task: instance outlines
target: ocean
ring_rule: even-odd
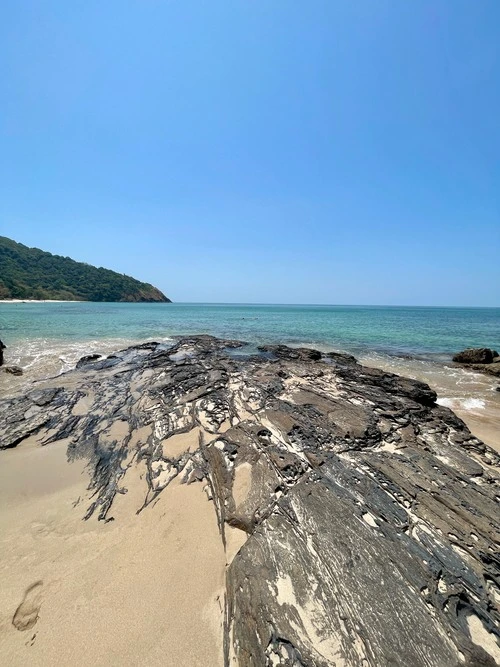
[[[7,346],[5,357],[7,365],[20,365],[25,372],[21,378],[0,373],[0,394],[4,395],[25,387],[36,380],[70,370],[81,356],[92,353],[108,354],[133,343],[151,340],[169,343],[176,335],[206,333],[221,337],[244,340],[255,346],[262,343],[284,343],[352,353],[363,363],[426,381],[438,392],[439,402],[455,410],[479,436],[488,442],[500,428],[500,392],[494,391],[500,383],[496,378],[454,367],[450,364],[453,353],[468,347],[490,347],[500,350],[500,308],[468,308],[216,304],[143,304],[54,302],[50,303],[0,303],[0,338]]]

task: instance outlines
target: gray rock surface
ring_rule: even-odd
[[[147,464],[149,489],[142,507],[154,501],[174,477],[205,485],[217,513],[223,543],[231,531],[242,531],[246,540],[227,567],[224,640],[226,666],[403,666],[494,665],[500,618],[500,589],[499,456],[474,437],[452,411],[435,403],[435,394],[427,385],[359,365],[352,356],[267,345],[260,355],[246,355],[244,344],[199,336],[181,339],[171,350],[155,344],[130,348],[107,359],[97,359],[22,396],[0,401],[1,448],[13,448],[33,434],[45,434],[44,446],[66,438],[69,459],[87,458],[93,495],[85,517],[112,520],[115,494],[127,492],[122,483],[125,469],[139,459]],[[168,457],[168,439],[199,428],[199,447],[195,450]],[[152,429],[145,445],[132,435],[145,425]],[[246,493],[241,493],[242,474],[247,476]]]
[[[86,355],[80,358],[76,365],[77,369],[81,368],[96,361],[102,357],[102,355],[98,354],[89,354],[91,355]]]

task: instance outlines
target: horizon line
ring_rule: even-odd
[[[377,308],[383,307],[386,308],[480,308],[499,309],[500,305],[431,305],[419,304],[421,305],[403,304],[373,304],[351,303],[297,303],[259,302],[249,302],[237,301],[231,302],[215,301],[211,302],[207,301],[171,301],[172,305],[234,305],[257,306],[311,306],[334,307],[354,307]]]

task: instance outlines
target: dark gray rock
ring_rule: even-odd
[[[23,369],[17,366],[2,366],[0,371],[17,376],[19,376],[23,375]]]
[[[462,351],[453,356],[453,361],[457,363],[468,364],[490,364],[493,360],[499,354],[495,351],[488,348],[470,348]]]
[[[78,369],[93,363],[102,357],[102,355],[98,354],[93,354],[89,355],[86,355],[80,358],[76,365],[77,370]]]
[[[4,355],[3,350],[7,348],[6,347],[4,343],[0,340],[0,366],[2,366],[4,362]]]
[[[298,360],[321,360],[322,354],[318,350],[307,348],[293,348],[283,345],[265,345],[258,348],[261,352],[269,352],[279,359]]]
[[[435,404],[435,394],[427,385],[359,365],[351,356],[267,345],[262,356],[240,357],[229,352],[237,343],[206,336],[183,338],[172,349],[142,346],[125,349],[107,365],[98,361],[46,383],[34,392],[0,401],[0,447],[13,447],[35,433],[44,446],[68,438],[68,458],[87,458],[91,473],[91,499],[86,518],[113,519],[113,502],[123,489],[125,469],[133,459],[147,465],[148,490],[142,506],[152,503],[177,474],[188,484],[203,479],[209,490],[225,545],[227,530],[243,530],[247,539],[227,567],[224,640],[226,665],[322,667],[337,665],[431,667],[496,664],[491,654],[470,633],[469,618],[480,624],[493,641],[499,634],[500,564],[499,455],[472,436],[463,422],[451,411]],[[198,449],[166,459],[164,441],[197,427],[201,432]],[[241,464],[251,465],[251,483],[246,498],[235,502],[237,481]],[[153,427],[146,443],[137,444],[136,431],[148,425]],[[110,439],[110,426],[119,421],[126,429]],[[76,407],[91,396],[93,405],[86,412]],[[160,484],[158,470],[169,473]]]

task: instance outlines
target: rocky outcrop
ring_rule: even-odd
[[[487,348],[471,348],[463,351],[453,356],[454,362],[464,366],[469,369],[484,372],[495,376],[500,377],[500,357],[497,351]]]
[[[494,358],[499,356],[497,352],[488,348],[470,348],[462,351],[453,356],[453,361],[457,363],[468,364],[488,364],[492,363]]]
[[[114,505],[127,490],[127,472],[135,465],[145,466],[149,488],[136,510],[140,513],[156,500],[175,477],[204,486],[217,514],[222,543],[239,545],[227,557],[224,633],[225,665],[310,667],[400,665],[405,666],[494,665],[498,653],[500,585],[499,456],[471,435],[464,423],[448,409],[435,404],[435,394],[427,385],[359,365],[353,357],[269,345],[258,355],[246,355],[244,344],[203,336],[181,339],[172,349],[157,344],[129,348],[107,359],[88,360],[83,366],[26,394],[0,402],[1,448],[13,448],[35,433],[44,446],[65,440],[69,459],[87,458],[91,477],[86,519],[112,520]],[[189,450],[175,445],[182,434],[194,435]]]
[[[4,350],[6,349],[6,345],[0,340],[0,371],[5,373],[14,375],[19,376],[23,374],[22,368],[15,366],[4,366]]]
[[[98,354],[89,354],[91,355],[86,355],[80,358],[76,365],[76,368],[79,369],[92,363],[96,361],[102,357],[102,355]]]

